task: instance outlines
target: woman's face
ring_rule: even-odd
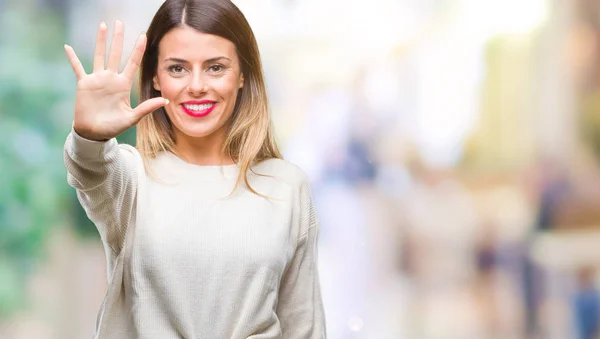
[[[154,88],[161,92],[161,96],[169,100],[166,111],[175,129],[176,138],[185,137],[204,138],[217,132],[224,139],[228,121],[233,112],[238,91],[243,85],[243,76],[241,72],[235,46],[231,41],[218,36],[200,32],[188,26],[182,26],[171,30],[162,39],[159,44],[158,63],[156,74],[153,79]]]

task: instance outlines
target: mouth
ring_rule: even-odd
[[[184,103],[180,105],[183,111],[190,116],[196,118],[200,118],[208,115],[213,111],[217,104],[216,102],[208,101],[204,101],[202,102]]]

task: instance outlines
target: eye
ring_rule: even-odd
[[[220,65],[213,65],[209,67],[209,70],[214,73],[218,73],[224,70],[224,66]]]
[[[169,66],[168,69],[170,72],[178,74],[183,72],[184,70],[184,68],[180,65],[171,65],[173,66]]]

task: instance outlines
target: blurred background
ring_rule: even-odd
[[[600,0],[236,0],[255,31],[261,49],[277,135],[286,158],[302,167],[310,176],[322,228],[319,241],[319,264],[329,339],[469,339],[598,338],[600,300]],[[125,22],[125,49],[127,57],[138,34],[146,29],[162,0],[0,0],[0,339],[90,338],[106,286],[105,257],[97,232],[86,217],[66,179],[61,150],[72,121],[75,79],[62,47],[65,42],[74,47],[89,72],[96,31],[101,19],[108,23],[110,33],[116,18]],[[133,129],[120,136],[120,142],[135,143]]]

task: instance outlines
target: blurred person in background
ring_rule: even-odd
[[[77,79],[73,128],[65,143],[64,158],[68,173],[68,183],[77,190],[79,201],[100,233],[107,257],[109,286],[97,320],[95,338],[326,338],[326,328],[317,267],[317,241],[319,229],[307,176],[298,166],[283,160],[273,136],[258,47],[253,33],[243,14],[228,0],[167,0],[154,16],[146,35],[140,37],[123,71],[119,73],[123,41],[123,24],[117,20],[109,54],[105,57],[107,26],[102,22],[97,35],[93,73],[87,75],[71,46],[64,47]],[[140,69],[141,104],[134,109],[129,106],[130,91],[138,65]],[[137,124],[137,148],[117,143],[115,137]]]
[[[533,228],[525,239],[525,252],[529,252],[537,236],[541,233],[551,231],[556,228],[558,221],[558,216],[557,212],[572,190],[570,186],[566,169],[559,161],[549,158],[542,158],[537,166],[538,178],[534,180],[537,184],[535,189],[539,196],[539,204],[537,208],[537,213]],[[545,280],[543,268],[536,264],[530,256],[526,255],[523,258],[523,266],[522,282],[525,310],[526,334],[528,338],[536,338],[542,332],[540,309],[544,300],[547,281]]]
[[[600,292],[594,282],[595,269],[589,267],[579,269],[576,276],[577,284],[577,289],[573,298],[573,306],[575,319],[575,323],[578,339],[597,339],[599,334],[598,330],[600,317]]]

